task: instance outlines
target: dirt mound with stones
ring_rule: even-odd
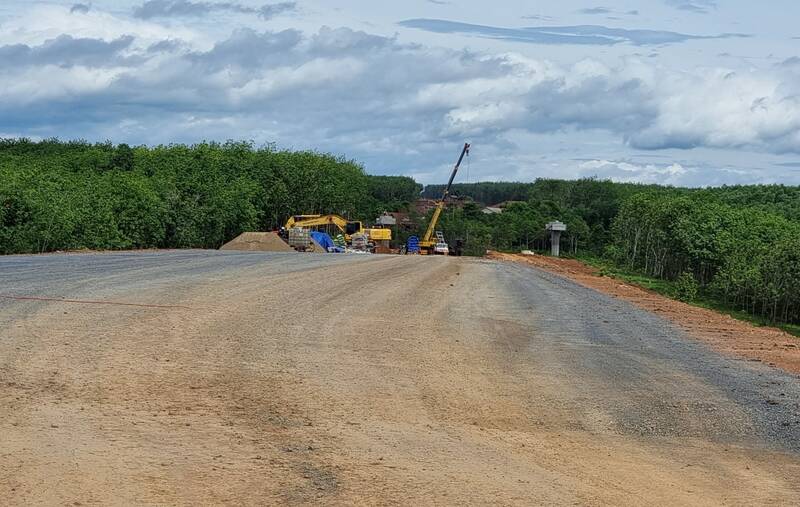
[[[274,252],[294,252],[294,249],[289,246],[277,233],[271,232],[246,232],[222,246],[219,250],[238,251],[251,251]]]

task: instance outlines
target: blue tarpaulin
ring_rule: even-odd
[[[322,232],[313,231],[310,233],[314,241],[324,248],[328,252],[336,251],[337,248],[332,238],[326,233]]]

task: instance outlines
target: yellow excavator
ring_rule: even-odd
[[[296,227],[305,228],[321,227],[332,225],[336,227],[345,237],[346,241],[350,241],[352,235],[357,234],[365,234],[372,242],[385,241],[391,241],[392,238],[391,229],[373,228],[364,228],[362,222],[358,221],[349,221],[339,215],[331,214],[326,215],[296,215],[289,218],[285,225],[285,229],[289,230]]]
[[[424,255],[435,254],[448,255],[449,248],[441,232],[435,230],[441,214],[445,207],[454,180],[462,162],[465,156],[469,155],[471,145],[466,142],[451,175],[442,197],[438,202],[431,219],[425,234],[419,243],[420,253]]]

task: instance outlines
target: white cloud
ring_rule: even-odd
[[[3,22],[0,32],[0,45],[24,44],[29,45],[38,45],[49,39],[54,39],[62,35],[69,35],[76,38],[95,38],[107,41],[134,34],[136,38],[135,45],[144,46],[167,39],[178,39],[190,41],[200,47],[208,47],[211,42],[208,35],[186,26],[167,26],[152,22],[139,20],[111,13],[94,6],[87,14],[76,15],[70,13],[71,7],[67,6],[34,5],[7,21]]]
[[[700,14],[705,14],[712,10],[717,8],[717,0],[665,0],[667,4],[680,10],[692,12]]]
[[[687,176],[697,171],[688,169],[677,163],[661,166],[654,164],[637,164],[623,161],[594,160],[581,162],[578,166],[578,174],[583,177],[595,177],[606,178],[622,182],[630,182],[653,183],[671,185],[684,185],[692,183]]]
[[[800,153],[800,86],[797,65],[786,64],[756,71],[704,68],[676,71],[643,58],[627,57],[613,64],[594,58],[562,63],[515,52],[480,53],[400,42],[399,36],[384,37],[347,28],[320,28],[313,32],[240,28],[221,36],[188,24],[162,24],[93,8],[84,14],[70,15],[70,7],[36,7],[3,25],[0,42],[0,131],[26,135],[77,137],[133,143],[160,143],[232,138],[279,142],[281,146],[328,149],[380,163],[380,170],[431,174],[430,168],[450,165],[450,157],[443,147],[458,146],[466,137],[503,159],[492,168],[492,177],[536,177],[523,169],[529,164],[545,172],[580,175],[595,170],[614,179],[690,183],[745,179],[748,174],[705,172],[690,164],[641,164],[598,153],[585,140],[589,132],[604,131],[615,139],[619,151],[706,148],[774,153]],[[507,141],[511,132],[555,136],[568,131],[586,158],[597,158],[562,173],[569,155],[559,154],[549,167],[526,156],[529,146]],[[554,150],[545,143],[536,149]]]
[[[37,107],[52,101],[62,102],[72,97],[77,97],[88,94],[101,93],[109,87],[122,69],[109,68],[99,69],[80,66],[75,66],[67,68],[48,65],[25,68],[12,75],[0,72],[0,100],[14,104],[14,110],[21,111],[30,106]],[[6,129],[13,128],[13,123],[3,122]]]
[[[773,152],[800,152],[800,105],[799,88],[793,82],[781,80],[781,75],[755,71],[747,73],[730,71],[725,69],[709,69],[691,74],[668,74],[656,86],[654,92],[659,98],[658,113],[644,130],[631,134],[631,141],[635,146],[648,149],[670,147],[690,148],[700,146],[723,148],[754,147]]]

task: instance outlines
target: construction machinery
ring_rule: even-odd
[[[437,204],[425,234],[419,242],[420,253],[424,255],[431,254],[436,254],[447,255],[449,248],[441,231],[436,231],[436,227],[441,214],[445,207],[454,180],[464,158],[469,155],[471,144],[465,143],[457,162],[453,169],[449,180],[442,197]]]
[[[391,229],[377,228],[365,228],[361,221],[349,221],[339,215],[333,214],[326,215],[297,215],[290,217],[284,226],[287,231],[296,228],[309,229],[318,227],[333,226],[337,228],[344,236],[345,240],[350,243],[354,235],[364,235],[371,242],[375,245],[380,245],[385,244],[387,247],[392,238],[392,234]]]

